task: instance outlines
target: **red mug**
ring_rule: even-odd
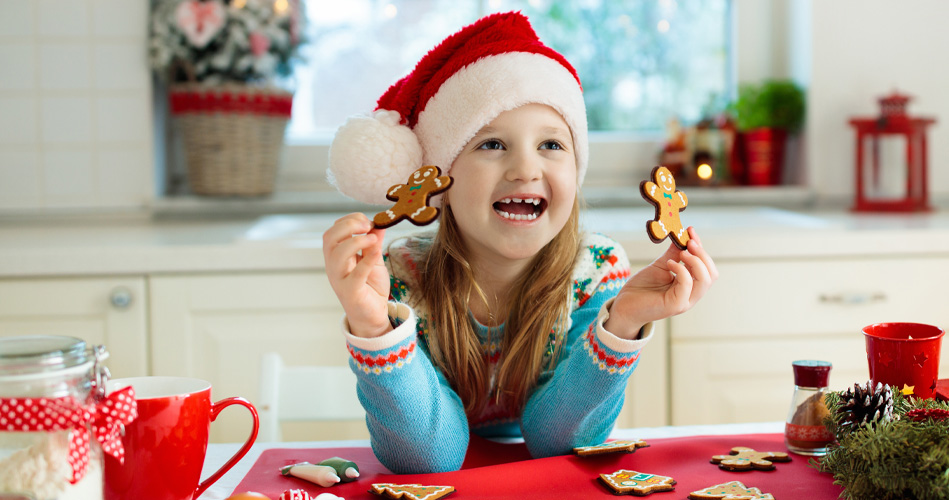
[[[255,441],[259,426],[258,415],[253,405],[243,398],[234,397],[211,403],[211,383],[194,378],[152,376],[110,380],[108,384],[109,392],[129,386],[133,387],[138,408],[138,418],[125,427],[122,441],[125,451],[124,464],[109,455],[105,460],[104,477],[104,497],[108,500],[191,500],[198,497],[243,457]],[[209,441],[210,425],[224,408],[235,404],[246,407],[252,415],[253,423],[250,435],[239,451],[218,470],[201,482],[200,477]]]
[[[916,323],[877,323],[863,328],[871,380],[874,386],[879,382],[894,386],[905,394],[911,394],[921,398],[932,398],[937,384],[941,342],[945,330],[935,326]]]

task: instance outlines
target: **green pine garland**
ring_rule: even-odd
[[[841,393],[829,392],[825,399],[830,414],[825,423],[838,440],[821,460],[811,460],[811,465],[821,471],[834,474],[834,483],[845,487],[841,498],[886,500],[891,499],[949,499],[949,420],[926,419],[917,422],[905,414],[913,409],[934,409],[949,410],[949,404],[933,400],[907,399],[893,386],[894,419],[856,427],[851,429],[839,425],[845,417],[839,410],[841,404]]]

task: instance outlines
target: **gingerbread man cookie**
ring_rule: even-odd
[[[579,456],[588,456],[619,452],[633,453],[639,448],[647,447],[650,445],[646,442],[641,440],[623,440],[607,442],[597,445],[578,447],[573,448],[573,452]]]
[[[731,450],[730,455],[716,455],[712,457],[711,463],[718,464],[721,469],[732,471],[767,470],[773,470],[775,467],[774,462],[788,462],[792,459],[786,452],[760,452],[750,448],[744,447],[736,447]]]
[[[414,171],[405,184],[399,184],[391,186],[386,195],[387,199],[396,202],[392,208],[376,214],[373,218],[374,226],[380,228],[386,228],[394,225],[402,220],[407,219],[414,224],[419,226],[429,224],[437,218],[440,209],[428,205],[430,197],[446,190],[451,186],[453,179],[449,176],[441,176],[441,169],[436,166],[424,166]]]
[[[690,238],[687,230],[681,223],[679,212],[683,211],[688,205],[688,199],[684,193],[676,189],[676,181],[667,167],[657,166],[651,172],[652,181],[641,181],[640,190],[643,197],[657,208],[654,219],[646,223],[647,232],[652,242],[659,243],[670,235],[675,245],[681,249],[685,249]]]
[[[623,469],[610,474],[600,474],[599,477],[616,495],[627,494],[642,496],[657,492],[668,491],[674,490],[674,486],[677,482],[672,477],[653,474],[644,473],[636,471]]]

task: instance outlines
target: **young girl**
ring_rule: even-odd
[[[568,453],[574,447],[601,443],[607,438],[622,406],[625,385],[652,333],[652,322],[683,312],[699,300],[718,276],[714,264],[692,228],[687,251],[671,246],[657,261],[630,278],[629,263],[620,245],[604,236],[580,234],[578,193],[587,165],[586,115],[577,73],[562,56],[542,44],[522,14],[490,15],[450,37],[423,58],[413,72],[392,86],[382,97],[373,116],[350,119],[339,131],[331,148],[330,178],[343,193],[363,201],[385,204],[385,192],[422,165],[437,165],[453,177],[453,186],[441,198],[442,215],[436,231],[397,240],[383,253],[384,233],[358,212],[339,219],[323,236],[326,273],[346,313],[343,323],[374,452],[382,464],[398,474],[458,470],[465,456],[470,432],[483,436],[522,436],[534,457]]]

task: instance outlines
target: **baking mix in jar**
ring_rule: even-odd
[[[834,437],[826,427],[824,421],[830,414],[824,400],[828,387],[829,376],[832,366],[830,362],[814,360],[799,360],[792,363],[795,386],[785,428],[785,443],[790,451],[802,455],[821,456],[827,453],[829,444],[834,441]]]
[[[40,500],[99,500],[103,498],[103,481],[102,450],[121,455],[121,426],[135,418],[135,402],[127,394],[117,395],[121,400],[103,397],[107,370],[101,363],[109,355],[103,346],[90,346],[76,337],[32,335],[0,338],[0,496],[7,494],[20,494]]]

